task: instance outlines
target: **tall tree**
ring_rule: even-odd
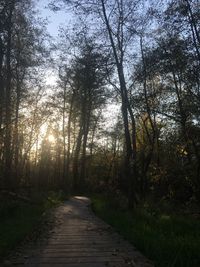
[[[29,90],[37,72],[35,68],[39,67],[44,60],[39,59],[42,53],[44,57],[43,40],[43,31],[42,26],[38,26],[32,11],[34,10],[33,1],[20,1],[10,0],[8,1],[1,1],[0,18],[1,22],[0,33],[0,50],[2,51],[0,61],[0,93],[1,97],[0,104],[0,132],[1,138],[0,142],[1,164],[1,172],[3,175],[2,186],[14,188],[19,184],[19,179],[20,175],[17,171],[20,169],[19,162],[19,142],[20,144],[19,138],[20,134],[19,130],[20,116],[20,107],[29,94]]]
[[[122,106],[122,112],[124,127],[126,149],[125,164],[125,175],[129,182],[129,202],[132,206],[136,201],[136,187],[138,176],[136,160],[137,157],[135,116],[132,108],[131,108],[127,85],[129,81],[126,80],[125,69],[125,64],[127,59],[127,55],[130,51],[128,46],[132,43],[135,36],[137,24],[137,14],[140,5],[140,1],[122,1],[124,0],[110,1],[101,0],[95,1],[89,1],[82,0],[80,1],[63,1],[72,5],[75,9],[76,13],[88,15],[89,19],[86,23],[90,23],[91,16],[95,16],[98,21],[99,28],[95,30],[103,32],[105,42],[111,49],[116,69],[117,77],[118,75],[119,89]]]

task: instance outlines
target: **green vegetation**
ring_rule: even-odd
[[[1,258],[7,254],[10,249],[11,249],[29,233],[39,221],[44,210],[42,206],[31,205],[25,204],[20,204],[10,212],[10,214],[1,219],[0,224],[0,258]]]
[[[0,260],[7,255],[11,249],[12,249],[28,235],[32,233],[32,232],[36,227],[41,222],[43,214],[47,211],[52,207],[60,203],[64,196],[60,193],[50,192],[47,196],[38,198],[36,204],[33,204],[26,202],[21,201],[8,198],[1,199],[0,210]]]
[[[117,208],[117,206],[110,198],[101,196],[92,197],[92,206],[95,213],[116,229],[120,233],[133,244],[145,255],[154,262],[156,267],[195,267],[200,266],[200,221],[194,218],[181,216],[170,214],[166,214],[151,208],[143,208],[137,209],[132,212]]]

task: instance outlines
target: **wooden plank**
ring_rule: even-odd
[[[55,255],[55,257],[51,257],[49,258],[44,255],[43,256],[42,258],[37,258],[30,261],[31,264],[39,264],[43,263],[47,264],[47,263],[51,264],[56,263],[56,264],[60,263],[63,264],[67,262],[68,264],[71,263],[97,263],[114,262],[118,262],[125,263],[125,262],[122,257],[109,256],[105,257],[107,256],[93,257],[94,256],[86,257],[79,257],[81,256],[73,257],[60,257]]]
[[[24,266],[31,267],[152,267],[153,265],[147,260],[132,246],[118,234],[113,231],[110,226],[94,216],[84,202],[84,198],[82,201],[72,199],[55,212],[55,216],[57,216],[59,224],[50,232],[50,236],[42,241],[35,250],[29,251],[30,256],[25,259],[24,258],[13,260],[13,265],[20,267]]]
[[[27,267],[135,267],[127,264],[122,263],[124,264],[123,265],[120,263],[110,263],[104,262],[106,263],[95,263],[95,266],[94,263],[81,263],[81,266],[80,263],[71,263],[57,264],[53,264],[49,263],[45,264],[46,263],[40,264],[36,264],[38,265],[32,264],[27,265]],[[24,267],[24,265],[19,266],[17,265],[19,267]]]
[[[117,257],[123,253],[117,253],[114,251],[80,251],[70,251],[66,252],[62,251],[55,251],[53,252],[45,252],[43,255],[44,258],[52,258],[56,257],[65,258],[82,257],[108,257],[113,256]],[[128,253],[127,254],[128,256]]]
[[[111,252],[113,253],[120,252],[135,253],[134,249],[121,247],[122,248],[118,249],[111,247],[105,247],[107,248],[102,247],[98,248],[80,247],[75,247],[71,248],[69,247],[67,248],[47,248],[43,250],[41,250],[41,253],[55,253],[59,251],[61,253],[71,253],[75,252],[79,253],[86,252],[90,253],[99,252]]]

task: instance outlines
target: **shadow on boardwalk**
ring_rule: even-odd
[[[83,197],[74,197],[56,209],[55,214],[57,223],[51,232],[49,238],[43,238],[37,248],[30,250],[24,251],[24,255],[28,255],[17,259],[12,262],[14,266],[43,267],[124,267],[152,267],[153,265],[132,246],[119,235],[114,232],[112,228],[94,215],[90,208],[90,199]]]

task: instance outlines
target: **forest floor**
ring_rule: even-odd
[[[13,266],[46,267],[68,267],[106,267],[104,266],[113,267],[150,267],[154,265],[118,234],[107,224],[95,216],[90,207],[90,199],[83,197],[74,197],[57,207],[54,211],[54,227],[49,231],[48,235],[43,236],[36,244],[25,245],[23,249],[21,247],[21,254],[16,253],[5,262],[5,266]]]

